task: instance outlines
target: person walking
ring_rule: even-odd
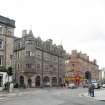
[[[88,95],[91,96],[91,84],[89,84],[88,87]]]
[[[89,96],[94,97],[94,85],[93,84],[89,84],[88,90],[88,94]]]
[[[91,88],[91,97],[94,97],[94,85],[92,83]]]

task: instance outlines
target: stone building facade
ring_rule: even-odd
[[[98,66],[96,61],[95,59],[92,61],[89,60],[89,56],[86,55],[88,54],[84,54],[81,52],[77,52],[77,50],[72,50],[71,55],[70,55],[68,60],[66,62],[66,69],[65,80],[69,82],[73,82],[77,84],[78,85],[83,84],[87,82],[90,82],[92,80],[97,80],[95,81],[99,80],[99,66]]]
[[[27,31],[28,30],[23,30],[22,33],[22,38],[19,38],[15,39],[14,47],[15,65],[15,70],[16,80],[21,87],[24,83],[26,87],[37,87],[46,86],[50,85],[51,87],[54,86],[58,86],[62,84],[63,82],[64,75],[65,63],[65,52],[62,46],[63,45],[58,45],[58,46],[54,44],[53,43],[51,39],[49,39],[46,41],[42,41],[40,37],[36,38],[33,35],[32,31],[30,30],[28,34]]]
[[[0,67],[4,67],[9,68],[7,67],[11,66],[13,51],[13,47],[14,39],[14,35],[15,21],[5,17],[1,16],[0,17]]]

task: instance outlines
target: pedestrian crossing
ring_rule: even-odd
[[[11,95],[7,96],[9,95],[5,96],[0,97],[0,103],[2,103],[11,99],[14,97],[14,94]]]
[[[90,102],[95,102],[99,100],[97,100],[93,97],[91,97],[87,94],[85,94],[81,93],[77,95],[82,98],[84,97],[88,99],[86,100],[92,101]]]
[[[9,100],[9,98],[7,97],[1,97],[0,99],[0,103],[2,103]]]

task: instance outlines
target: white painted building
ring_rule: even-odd
[[[2,90],[4,86],[4,85],[8,80],[8,76],[6,72],[0,72],[0,90]]]
[[[0,91],[4,88],[4,84],[7,82],[8,82],[9,79],[9,82],[12,82],[12,78],[11,75],[8,80],[8,74],[6,73],[8,72],[0,72]]]

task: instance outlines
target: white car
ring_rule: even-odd
[[[99,83],[95,82],[92,82],[92,84],[93,84],[95,89],[100,89],[100,87]]]
[[[76,85],[73,83],[72,83],[68,85],[68,89],[69,88],[73,89],[76,88]]]
[[[48,81],[46,84],[46,87],[50,87],[50,83]]]
[[[105,84],[103,84],[102,87],[105,88]]]

